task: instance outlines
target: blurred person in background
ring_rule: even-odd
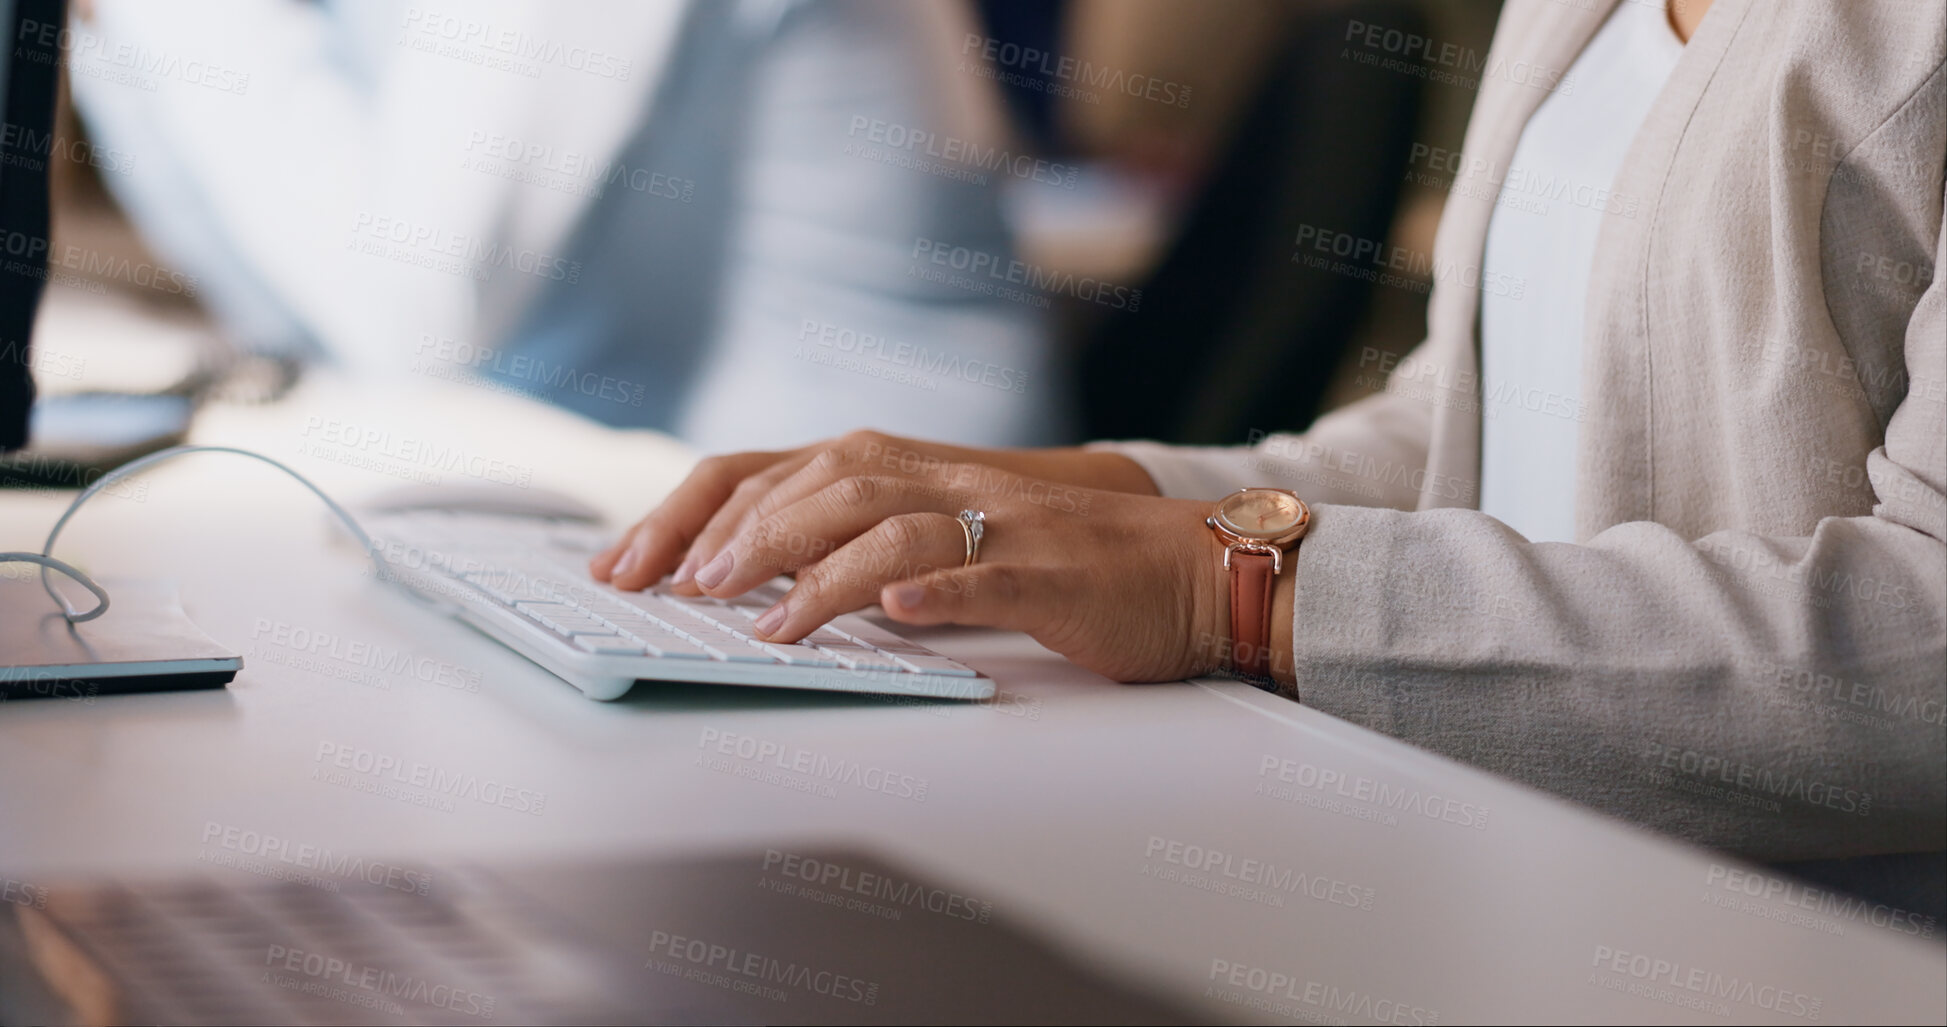
[[[1083,168],[1081,185],[1059,206],[1060,192],[1017,193],[1013,209],[1026,258],[1123,285],[1141,303],[1118,307],[1084,303],[1057,304],[1062,349],[1075,356],[1076,409],[1083,437],[1140,437],[1180,443],[1230,443],[1307,425],[1322,406],[1345,401],[1326,392],[1354,339],[1401,353],[1421,338],[1425,289],[1395,288],[1292,259],[1293,240],[1320,231],[1426,249],[1430,244],[1409,230],[1433,220],[1401,213],[1412,154],[1434,146],[1457,148],[1464,108],[1411,72],[1428,70],[1346,59],[1345,42],[1375,23],[1400,36],[1475,39],[1451,23],[1479,21],[1482,47],[1495,5],[1454,12],[1426,0],[1073,0],[979,0],[998,46],[988,45],[1001,89],[1028,132],[1054,159]]]
[[[1013,245],[998,210],[995,178],[955,165],[912,167],[911,138],[950,140],[959,151],[1005,150],[1008,139],[991,84],[952,61],[973,23],[962,4],[868,0],[643,0],[572,3],[223,0],[98,0],[75,9],[68,42],[72,95],[94,139],[138,159],[141,172],[108,183],[152,248],[196,278],[221,328],[247,348],[318,355],[366,376],[479,376],[619,426],[660,428],[712,449],[822,437],[864,419],[900,430],[983,445],[1060,439],[1062,394],[1038,307],[986,288],[967,268],[1009,265]]]

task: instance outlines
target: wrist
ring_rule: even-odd
[[[1162,494],[1148,473],[1139,463],[1121,454],[1105,450],[1076,447],[1061,451],[1075,469],[1079,483],[1094,489],[1144,495],[1156,496]]]
[[[1231,620],[1230,573],[1224,566],[1225,547],[1204,529],[1193,554],[1193,621],[1196,626],[1190,676],[1203,676],[1224,672],[1235,664],[1236,651]]]
[[[1301,546],[1287,555],[1283,571],[1274,582],[1273,604],[1271,622],[1271,671],[1280,686],[1288,688],[1296,685],[1295,662],[1295,594]]]
[[[1204,532],[1205,547],[1192,558],[1203,573],[1198,577],[1193,603],[1196,645],[1191,657],[1191,677],[1231,670],[1239,665],[1246,654],[1241,653],[1232,627],[1230,602],[1231,572],[1223,566],[1224,546]],[[1271,675],[1283,689],[1296,685],[1294,645],[1295,598],[1298,556],[1303,547],[1286,555],[1282,572],[1273,579],[1268,662]]]
[[[1294,658],[1296,566],[1310,522],[1310,510],[1293,492],[1268,488],[1243,488],[1221,500],[1206,520],[1216,557],[1211,563],[1213,584],[1222,594],[1213,604],[1218,666],[1257,686],[1283,692],[1297,683]]]

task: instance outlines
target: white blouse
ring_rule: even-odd
[[[1664,0],[1620,3],[1563,78],[1561,87],[1543,102],[1527,124],[1503,177],[1486,238],[1482,280],[1506,281],[1511,287],[1483,292],[1481,314],[1483,412],[1481,509],[1535,541],[1575,541],[1576,451],[1583,408],[1581,370],[1586,298],[1598,238],[1608,218],[1644,217],[1639,198],[1611,192],[1611,185],[1630,145],[1681,54],[1684,45],[1670,25]]]

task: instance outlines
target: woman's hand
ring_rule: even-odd
[[[981,463],[928,459],[916,448],[912,459],[886,461],[882,450],[820,455],[765,487],[732,485],[715,490],[724,498],[741,493],[740,511],[720,550],[692,570],[689,587],[723,599],[743,593],[781,573],[795,573],[796,585],[755,623],[759,634],[771,641],[797,641],[837,615],[879,602],[894,620],[917,624],[958,623],[1021,630],[1072,661],[1118,680],[1172,680],[1207,672],[1219,666],[1229,630],[1222,550],[1202,520],[1209,505],[1052,482]],[[976,565],[964,568],[965,535],[955,516],[963,508],[983,511],[987,530]],[[641,587],[651,580],[646,573],[609,574],[632,549],[616,549],[598,558],[591,570],[621,587]],[[733,467],[769,467],[781,462],[775,453],[722,458]],[[624,543],[654,542],[655,528],[643,539],[640,525]],[[681,496],[676,495],[643,523],[655,522]],[[739,481],[759,480],[747,470]]]
[[[786,504],[810,495],[846,477],[862,475],[924,475],[954,463],[977,463],[1048,481],[1089,488],[1155,495],[1154,484],[1136,463],[1118,455],[1078,449],[984,450],[921,442],[865,430],[791,451],[738,453],[704,459],[664,502],[589,564],[594,577],[628,590],[640,590],[674,573],[673,588],[695,595],[690,577],[735,538]]]

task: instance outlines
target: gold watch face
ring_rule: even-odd
[[[1220,500],[1214,515],[1217,526],[1245,539],[1281,544],[1301,537],[1309,522],[1309,509],[1295,495],[1283,490],[1263,488],[1241,490]]]

